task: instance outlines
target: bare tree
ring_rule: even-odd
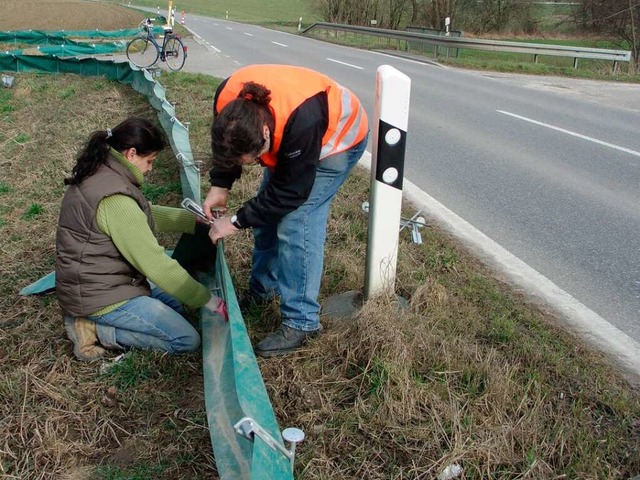
[[[636,0],[584,0],[576,10],[576,22],[582,30],[593,33],[608,34],[618,39],[621,47],[631,49],[633,58],[632,66],[637,71],[640,66],[640,40],[639,36],[640,24],[640,2]]]
[[[405,16],[410,5],[410,0],[387,0],[388,4],[388,12],[389,10],[388,22],[385,28],[398,29]]]
[[[418,0],[316,0],[316,7],[324,19],[329,22],[336,23],[342,23],[354,25],[369,25],[371,20],[376,20],[378,26],[385,28],[398,29],[410,15],[409,11]]]
[[[401,28],[405,22],[418,22],[428,27],[440,30],[444,29],[445,18],[451,18],[451,29],[470,30],[476,33],[523,29],[529,18],[529,9],[532,0],[316,0],[317,9],[327,22],[357,25],[369,25],[371,20],[376,20],[379,27],[394,29]],[[610,1],[608,0],[592,0],[596,1]]]

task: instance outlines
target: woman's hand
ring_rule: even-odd
[[[229,190],[225,188],[212,186],[205,199],[202,205],[205,214],[210,221],[215,218],[213,211],[213,209],[219,209],[215,212],[223,215],[226,211],[227,204],[228,202]]]
[[[228,321],[228,310],[226,304],[222,298],[212,295],[209,301],[202,307],[207,309],[213,313],[219,315],[226,321]]]
[[[212,221],[209,232],[209,236],[213,243],[216,244],[218,240],[225,237],[236,233],[240,231],[239,229],[234,226],[231,222],[230,217],[221,217]]]

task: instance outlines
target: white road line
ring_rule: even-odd
[[[423,66],[434,66],[440,68],[448,68],[443,64],[439,64],[433,60],[429,60],[426,56],[424,61],[418,61],[401,57],[399,57],[392,55],[380,52],[372,51],[368,51],[369,54],[375,55],[384,56],[391,59]]]
[[[233,30],[233,28],[231,27],[226,27],[227,30]]]
[[[246,32],[243,33],[246,35],[252,37],[253,35],[253,34]]]
[[[287,47],[288,49],[288,45],[273,41],[271,43],[275,44],[282,47]]]
[[[509,112],[497,110],[497,112],[532,123],[538,125],[558,131],[566,134],[598,144],[640,157],[640,152],[606,142],[574,132],[558,127],[541,122]]]
[[[362,67],[354,65],[337,60],[331,58],[327,58],[327,60],[333,62],[347,66],[357,69],[364,70],[364,67]]]

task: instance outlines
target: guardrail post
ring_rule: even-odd
[[[365,300],[382,291],[394,292],[402,200],[403,177],[411,82],[409,77],[389,65],[382,65],[377,69],[376,84],[376,95],[371,172],[370,209],[369,220],[367,254],[365,270]]]

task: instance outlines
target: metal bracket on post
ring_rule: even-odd
[[[422,238],[419,229],[428,226],[424,217],[418,215],[423,211],[419,210],[413,217],[409,218],[404,217],[400,216],[401,223],[399,231],[404,230],[407,226],[411,226],[412,232],[412,241],[416,244],[422,244]],[[370,209],[369,201],[365,201],[362,205],[362,210],[368,214]]]
[[[304,440],[305,435],[302,430],[295,428],[288,428],[282,431],[282,435],[283,439],[291,444],[291,449],[287,448],[271,436],[271,434],[265,430],[250,417],[244,417],[234,425],[234,430],[240,435],[253,442],[256,435],[272,449],[279,451],[289,459],[292,473],[294,468],[295,454],[296,445]]]
[[[182,166],[186,169],[187,167],[194,168],[198,173],[202,172],[205,166],[205,162],[201,160],[193,160],[192,162],[188,161],[187,157],[182,153],[177,153],[176,158]]]

